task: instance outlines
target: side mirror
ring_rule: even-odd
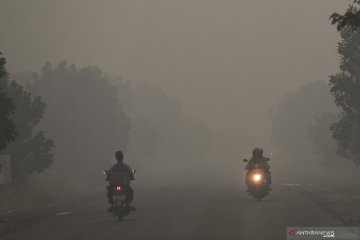
[[[248,160],[247,159],[243,159],[243,162],[248,162]]]
[[[136,172],[136,169],[132,169],[133,174],[137,173]]]

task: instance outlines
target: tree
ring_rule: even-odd
[[[344,15],[342,15],[337,13],[333,13],[330,17],[331,21],[331,24],[335,24],[337,25],[337,29],[338,31],[342,31],[344,28],[349,27],[355,29],[360,26],[360,11],[353,5],[352,4]],[[358,0],[353,0],[354,4],[358,4],[360,1]]]
[[[98,173],[103,169],[109,167],[115,151],[120,149],[124,151],[129,140],[130,122],[124,111],[118,95],[118,89],[111,85],[108,78],[103,74],[99,68],[94,67],[78,68],[74,65],[70,66],[64,61],[53,67],[48,62],[43,68],[40,74],[34,75],[34,80],[27,85],[31,92],[38,94],[45,100],[49,107],[40,126],[42,128],[53,137],[56,142],[55,154],[56,160],[55,170],[70,177],[81,178],[87,181],[91,179],[95,181],[100,180],[95,177],[103,177]]]
[[[13,103],[10,98],[6,95],[4,91],[0,88],[0,151],[5,148],[8,144],[15,140],[15,138],[17,134],[14,123],[10,116],[15,111],[15,107]],[[5,67],[6,62],[5,58],[1,57],[1,51],[0,54],[0,81],[5,81],[2,79],[6,76],[6,72]]]
[[[45,104],[40,97],[33,97],[31,93],[25,91],[23,86],[14,81],[10,81],[8,74],[4,73],[1,78],[0,87],[5,93],[11,101],[16,109],[17,110],[8,116],[15,125],[18,135],[16,139],[3,150],[3,153],[11,155],[12,169],[12,175],[15,180],[25,180],[30,175],[35,172],[42,172],[52,164],[52,158],[51,149],[54,144],[52,140],[46,138],[43,132],[36,130],[45,110]]]
[[[338,152],[344,157],[353,159],[356,164],[360,164],[360,148],[358,147],[360,143],[360,33],[359,29],[346,26],[340,32],[342,38],[338,46],[338,52],[341,56],[340,65],[340,71],[336,74],[330,76],[330,80],[331,92],[335,99],[335,104],[342,110],[338,117],[338,121],[331,126],[331,131],[333,132],[333,136],[338,142]],[[359,1],[355,1],[354,4],[349,7],[349,12],[357,12],[359,9]]]

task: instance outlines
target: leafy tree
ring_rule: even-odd
[[[52,164],[52,158],[51,149],[54,144],[52,140],[46,138],[43,132],[36,130],[45,110],[45,104],[40,97],[33,97],[31,93],[25,91],[23,86],[14,81],[10,81],[7,74],[3,74],[1,78],[0,87],[14,104],[16,111],[9,116],[15,124],[18,135],[16,139],[3,150],[3,153],[11,155],[12,169],[12,175],[15,180],[24,180],[31,174],[35,172],[42,172]]]
[[[338,151],[342,156],[353,159],[355,163],[360,164],[360,150],[359,146],[360,142],[360,33],[358,28],[345,27],[340,33],[342,38],[338,47],[338,52],[341,56],[340,67],[339,65],[340,70],[337,74],[330,76],[330,80],[331,92],[335,99],[335,104],[342,109],[338,122],[332,125],[331,129],[333,133],[333,137],[338,141],[339,145]],[[355,3],[349,7],[349,12],[354,12],[359,10],[359,1],[355,1]]]
[[[340,31],[347,27],[353,28],[357,29],[356,28],[360,26],[360,11],[356,8],[355,4],[358,4],[360,1],[358,0],[354,0],[354,5],[351,5],[345,14],[343,15],[337,13],[333,13],[330,17],[331,21],[332,24],[336,24],[337,26],[337,30]]]
[[[40,126],[47,131],[56,140],[56,146],[55,150],[56,162],[54,169],[64,174],[71,175],[73,178],[78,176],[87,180],[91,179],[98,180],[95,176],[103,177],[98,173],[103,169],[108,167],[115,151],[119,149],[125,149],[129,140],[130,123],[128,118],[125,114],[119,99],[118,89],[111,85],[108,78],[98,68],[94,67],[78,68],[74,65],[68,66],[64,61],[53,67],[49,63],[44,66],[40,74],[36,75],[33,80],[28,86],[31,92],[38,94],[44,98],[49,107]]]
[[[14,113],[15,109],[15,106],[11,100],[0,87],[0,151],[6,147],[10,142],[14,141],[17,134],[15,127],[14,121],[10,118],[11,113]],[[3,78],[6,76],[6,72],[5,67],[6,62],[5,58],[1,57],[1,51],[0,54],[0,81],[3,81]],[[1,87],[1,82],[0,85]]]
[[[1,88],[0,89],[0,150],[4,149],[7,145],[9,143],[15,140],[17,133],[15,129],[15,125],[13,121],[10,117],[10,114],[14,112],[15,111],[15,107],[13,103],[9,97],[5,94]],[[5,58],[1,57],[1,52],[0,55],[0,81],[3,81],[3,79],[6,75],[6,73],[5,66],[6,62]]]
[[[9,118],[10,114],[14,112],[15,107],[10,98],[7,97],[5,93],[0,90],[0,150],[4,149],[7,145],[8,144],[15,140],[16,134],[15,126],[13,121]]]

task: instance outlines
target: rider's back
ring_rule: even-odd
[[[122,162],[118,162],[110,168],[110,172],[114,175],[119,175],[119,174],[124,173],[125,173],[124,177],[127,174],[130,178],[130,180],[132,180],[134,179],[134,175],[131,168],[129,166]],[[118,174],[116,173],[120,173]]]
[[[115,164],[111,167],[110,171],[115,172],[129,172],[131,170],[129,166],[122,162],[119,162]]]

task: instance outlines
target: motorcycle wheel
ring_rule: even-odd
[[[122,214],[119,214],[118,217],[118,221],[123,221],[123,217],[124,218]]]

